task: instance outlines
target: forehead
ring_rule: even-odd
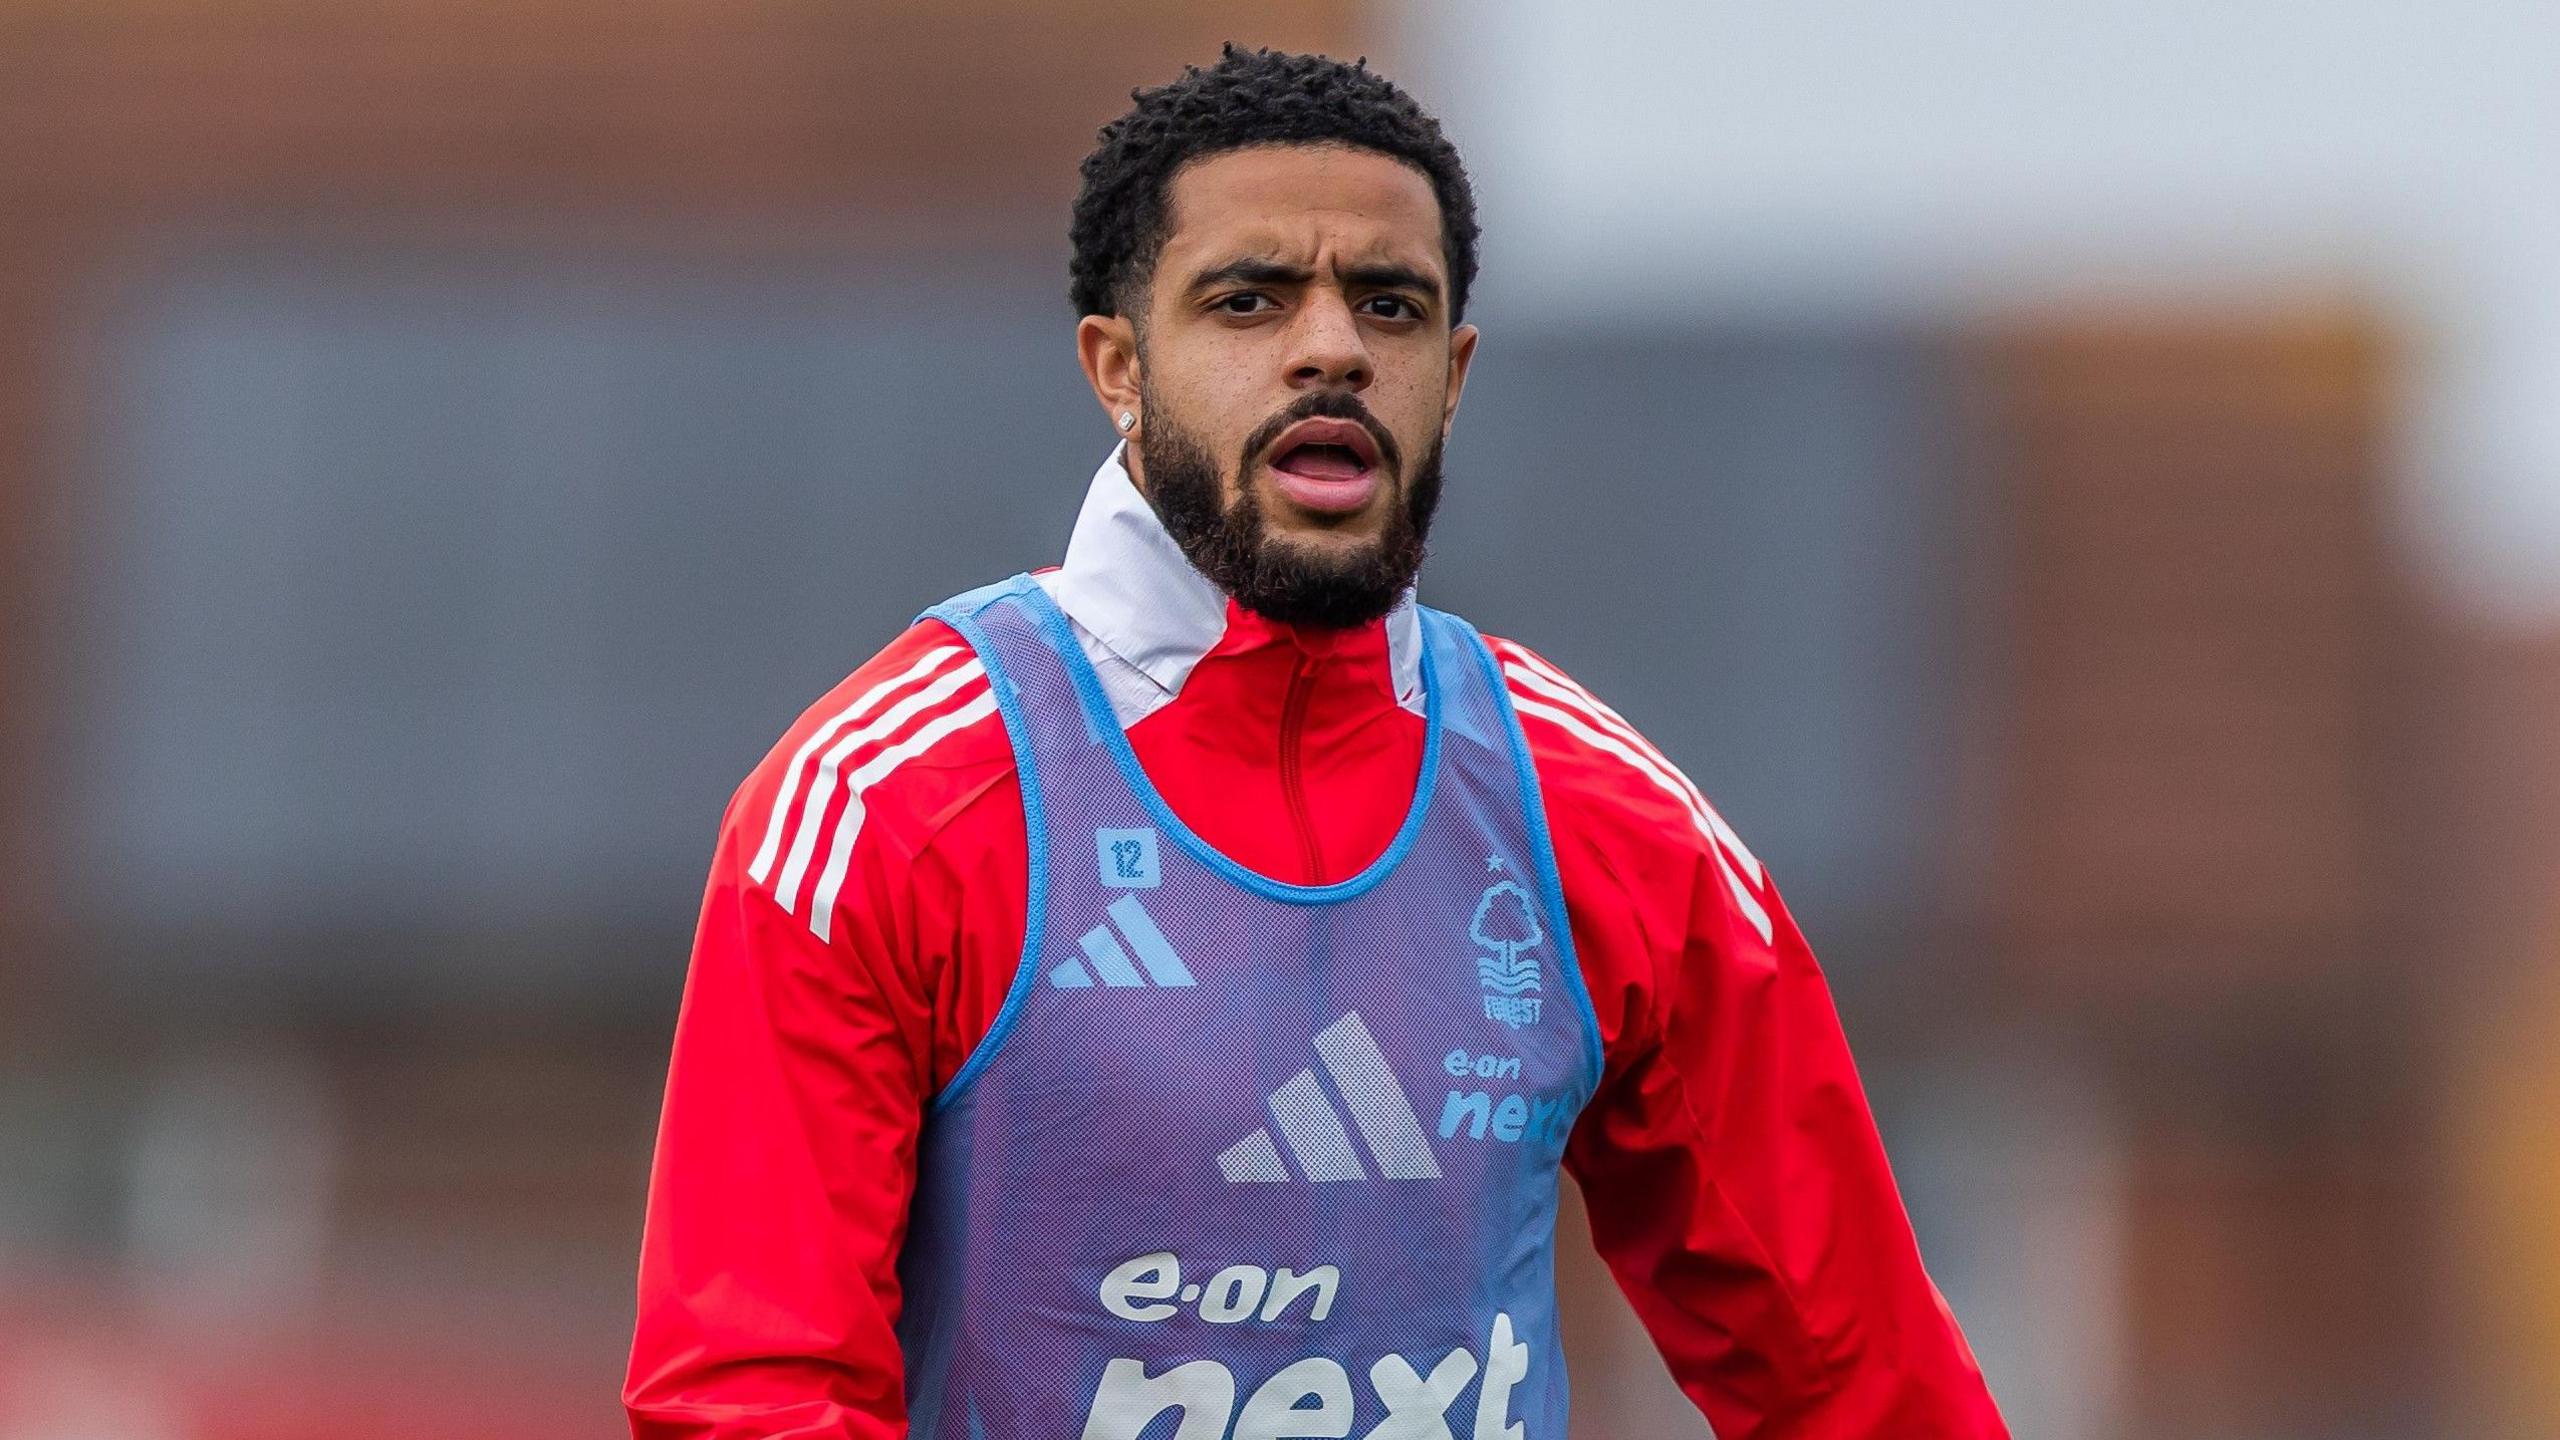
[[[1248,254],[1305,261],[1330,248],[1343,259],[1397,259],[1445,280],[1440,206],[1429,178],[1416,167],[1374,151],[1339,145],[1278,145],[1223,152],[1189,163],[1175,173],[1167,189],[1169,233],[1158,266],[1173,277]]]

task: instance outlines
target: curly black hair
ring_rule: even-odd
[[[1162,86],[1132,90],[1133,109],[1100,129],[1096,148],[1081,162],[1082,185],[1071,220],[1071,298],[1080,316],[1128,314],[1138,308],[1167,234],[1168,182],[1185,163],[1219,152],[1266,144],[1344,144],[1380,152],[1414,166],[1430,179],[1441,210],[1453,326],[1461,321],[1477,264],[1478,228],[1471,185],[1457,152],[1433,117],[1391,81],[1366,69],[1365,55],[1349,65],[1327,56],[1258,49],[1248,52],[1228,41],[1213,67],[1186,66],[1182,76]]]

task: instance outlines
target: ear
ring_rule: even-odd
[[[1123,316],[1088,315],[1079,320],[1076,335],[1079,362],[1115,434],[1133,435],[1143,426],[1144,416],[1140,401],[1140,368],[1135,326]],[[1118,420],[1124,412],[1138,417],[1138,423],[1123,431]]]
[[[1452,427],[1479,338],[1478,327],[1465,323],[1451,333],[1449,368],[1441,427],[1444,444]]]

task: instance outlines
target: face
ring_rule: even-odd
[[[1193,563],[1248,607],[1281,620],[1337,626],[1364,623],[1389,609],[1418,569],[1439,479],[1439,459],[1477,339],[1473,326],[1451,328],[1439,206],[1427,176],[1391,157],[1348,147],[1289,145],[1226,152],[1186,165],[1168,185],[1169,228],[1140,317],[1088,317],[1079,327],[1080,356],[1107,414],[1136,413],[1129,468]]]

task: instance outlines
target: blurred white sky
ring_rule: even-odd
[[[2551,0],[2157,0],[2137,7],[2091,0],[1945,0],[1922,6],[1819,0],[1743,4],[1642,0],[1567,6],[1544,0],[1418,0],[1386,66],[1440,111],[1471,162],[1486,211],[1487,314],[1565,320],[1579,313],[1838,314],[1923,321],[2062,298],[2121,295],[2286,301],[2349,294],[2380,303],[2415,344],[2406,535],[2438,592],[2470,609],[2535,624],[2560,620],[2560,11]]]

